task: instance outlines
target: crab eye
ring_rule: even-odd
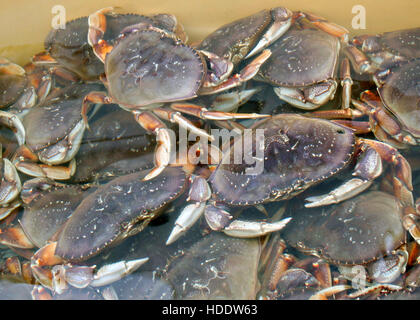
[[[343,134],[346,132],[342,129],[337,129],[336,133],[337,132],[339,134]]]

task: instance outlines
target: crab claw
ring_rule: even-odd
[[[246,59],[250,57],[259,52],[278,39],[289,29],[292,23],[292,19],[293,13],[288,9],[283,7],[279,7],[271,10],[271,14],[274,21],[270,27],[268,28],[263,36],[255,46],[247,55],[245,58]]]
[[[107,285],[114,282],[135,271],[141,266],[149,260],[149,257],[139,259],[127,261],[122,261],[107,265],[104,266],[99,269],[94,276],[92,282],[89,284],[94,287]]]
[[[158,128],[156,135],[157,143],[157,147],[155,153],[155,167],[145,176],[143,180],[147,181],[159,175],[169,164],[171,159],[171,155],[174,147],[173,141],[173,137],[172,133],[169,129],[165,128]]]
[[[19,194],[21,190],[21,183],[20,178],[15,167],[8,159],[4,158],[0,167],[1,186],[0,193],[0,205],[5,205],[13,201]]]
[[[227,79],[223,82],[215,86],[203,86],[199,91],[199,95],[207,95],[225,91],[225,90],[237,87],[243,83],[252,79],[258,72],[260,68],[264,63],[272,54],[271,50],[266,49],[255,58],[243,69],[239,73],[232,76]]]
[[[226,234],[233,237],[242,238],[251,238],[263,236],[270,233],[282,230],[286,225],[292,218],[288,217],[279,221],[271,223],[263,222],[259,222],[236,220],[233,221],[222,231]]]
[[[0,111],[0,123],[12,129],[15,133],[17,141],[19,145],[23,145],[25,142],[25,129],[22,123],[19,118],[15,115],[11,113],[3,111]]]
[[[95,266],[83,266],[61,265],[53,266],[52,273],[53,280],[52,280],[54,292],[61,294],[68,288],[68,284],[76,288],[82,289],[90,285],[94,287],[105,286],[121,279],[125,276],[135,271],[149,259],[147,258],[140,259],[127,261],[122,261],[111,264],[105,265],[95,272]]]
[[[169,245],[173,243],[178,239],[188,230],[189,230],[202,215],[204,212],[206,205],[205,201],[204,203],[199,203],[191,204],[185,207],[175,222],[175,225],[173,229],[166,242],[166,245]]]
[[[380,154],[374,149],[366,145],[363,141],[358,141],[359,145],[362,150],[362,154],[359,157],[358,161],[353,173],[355,177],[339,186],[327,194],[310,197],[304,199],[309,202],[304,206],[309,208],[328,205],[341,202],[350,198],[362,192],[371,186],[374,179],[381,175],[383,168]]]

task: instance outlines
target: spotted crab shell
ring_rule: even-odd
[[[400,122],[411,134],[420,139],[420,59],[416,59],[403,65],[393,72],[386,80],[385,84],[378,89],[382,100],[387,108]]]
[[[198,90],[201,86],[205,71],[205,65],[203,59],[196,50],[157,30],[143,30],[134,32],[121,40],[106,57],[105,66],[109,93],[113,100],[129,109],[151,104],[190,99],[196,96]]]
[[[405,230],[401,222],[402,209],[397,199],[392,195],[379,191],[371,191],[348,200],[338,205],[311,209],[297,209],[292,211],[292,219],[281,234],[290,246],[296,247],[300,250],[314,254],[332,263],[342,265],[352,265],[368,263],[386,255],[398,248],[406,241]]]
[[[272,55],[260,69],[258,76],[262,80],[278,86],[291,87],[301,87],[310,85],[334,78],[336,71],[337,62],[340,46],[338,38],[317,30],[307,29],[299,30],[295,29],[291,29],[281,38],[268,48],[272,51]]]
[[[116,178],[99,188],[83,200],[66,223],[57,238],[57,245],[55,254],[67,260],[76,261],[85,259],[98,253],[105,248],[126,237],[138,233],[154,218],[158,215],[160,209],[180,195],[183,191],[187,181],[185,173],[181,168],[168,167],[161,174],[151,180],[143,181],[149,170],[142,171]]]
[[[337,173],[347,166],[353,155],[355,143],[355,137],[352,130],[326,120],[314,119],[292,114],[280,114],[268,119],[260,121],[253,126],[253,141],[246,141],[246,139],[238,139],[224,153],[221,162],[210,178],[211,186],[217,200],[234,205],[250,205],[272,201],[287,199],[303,191],[311,185],[324,180]],[[264,131],[264,141],[261,152],[257,152],[255,140],[256,128]],[[235,150],[243,150],[242,158],[235,160]],[[257,170],[260,162],[262,170]],[[250,154],[255,159],[249,159]],[[248,159],[244,158],[246,153]],[[263,159],[258,160],[261,155]]]

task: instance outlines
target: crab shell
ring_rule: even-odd
[[[70,180],[73,182],[84,182],[102,178],[108,176],[123,175],[146,169],[151,169],[153,166],[153,152],[155,145],[155,140],[153,136],[147,133],[145,129],[138,125],[131,113],[126,112],[116,105],[109,105],[105,114],[98,112],[92,119],[90,126],[90,130],[86,130],[79,150],[75,157],[77,170]]]
[[[126,109],[135,108],[155,103],[159,103],[189,99],[195,97],[198,90],[201,86],[205,71],[205,62],[197,51],[165,33],[156,29],[150,30],[135,31],[120,39],[111,52],[107,54],[105,61],[105,72],[107,76],[107,87],[109,94],[115,102],[122,104]]]
[[[76,84],[66,88],[59,92],[57,96],[52,96],[43,104],[30,109],[22,121],[26,131],[26,144],[32,152],[37,154],[41,162],[53,165],[67,162],[72,159],[79,149],[82,136],[85,128],[80,111],[80,107],[83,99],[86,94],[91,91],[98,91],[103,90],[103,86],[95,83],[89,84]]]
[[[292,114],[280,114],[268,119],[260,121],[252,127],[254,131],[258,129],[264,130],[263,159],[254,159],[255,163],[247,164],[243,157],[241,164],[235,164],[234,154],[237,144],[246,153],[255,155],[257,146],[253,145],[250,151],[245,150],[251,142],[240,139],[222,157],[221,162],[210,178],[211,186],[217,200],[233,205],[249,205],[287,199],[303,191],[307,188],[334,175],[347,166],[353,155],[355,146],[355,136],[351,130],[340,125],[324,120],[309,118]],[[256,174],[247,174],[246,170],[256,167],[258,161],[263,161],[263,172]]]
[[[55,60],[68,69],[76,73],[84,80],[96,80],[104,71],[103,63],[95,56],[91,47],[88,43],[88,17],[82,17],[77,19],[67,22],[64,29],[53,29],[47,36],[44,44],[45,48]],[[142,23],[153,25],[171,31],[176,31],[176,19],[171,15],[158,15],[151,17],[135,14],[106,14],[107,30],[103,38],[111,43],[115,41],[119,35],[121,30],[131,25]]]
[[[164,206],[183,193],[187,180],[186,175],[182,168],[174,167],[169,167],[156,177],[150,180],[144,181],[143,179],[150,170],[147,170],[119,177],[100,187],[82,201],[57,236],[57,245],[55,254],[69,261],[79,261],[84,260],[100,252],[105,248],[139,232],[146,227],[153,218],[157,217]]]
[[[260,69],[257,78],[276,86],[289,87],[305,87],[330,79],[335,79],[336,73],[338,56],[340,49],[340,42],[338,38],[321,31],[312,29],[290,29],[285,35],[268,48],[272,51],[272,55]]]
[[[239,19],[225,25],[213,32],[204,39],[197,48],[199,50],[204,50],[215,54],[230,61],[235,65],[242,61],[261,38],[266,30],[271,24],[276,17],[286,18],[289,13],[287,9],[280,7],[269,10],[263,10],[250,16]],[[292,22],[284,25],[283,30],[287,30]]]
[[[396,61],[401,60],[420,59],[420,28],[413,28],[411,29],[400,30],[391,32],[387,32],[377,36],[371,36],[364,40],[362,44],[362,51],[368,54],[374,64],[380,68],[387,67],[387,65],[383,65],[394,59]]]
[[[397,118],[404,129],[414,136],[416,140],[420,140],[420,65],[420,59],[416,59],[404,64],[396,70],[392,71],[382,86],[377,89],[383,102],[388,111],[389,111]]]
[[[401,221],[402,208],[397,199],[391,195],[380,191],[371,191],[346,201],[336,206],[312,210],[301,209],[294,212],[292,222],[284,229],[283,236],[286,242],[302,251],[310,253],[322,258],[333,264],[348,265],[367,264],[391,253],[406,242],[406,233]]]
[[[81,186],[75,185],[70,185],[55,183],[49,179],[37,178],[26,181],[22,190],[22,197],[25,201],[24,210],[20,223],[25,234],[36,247],[40,248],[46,244],[49,239],[58,231],[71,215],[82,200],[87,194]]]

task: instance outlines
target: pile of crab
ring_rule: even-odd
[[[222,26],[192,46],[182,26],[172,14],[143,15],[120,13],[109,7],[66,23],[65,29],[52,29],[45,39],[45,51],[35,55],[30,63],[22,67],[5,58],[0,58],[1,183],[0,188],[0,241],[1,245],[0,294],[2,298],[21,299],[418,299],[420,276],[420,204],[414,200],[420,193],[416,188],[417,146],[420,142],[420,28],[350,38],[347,29],[312,14],[280,7],[261,11]],[[233,134],[221,145],[216,145],[219,130]]]

